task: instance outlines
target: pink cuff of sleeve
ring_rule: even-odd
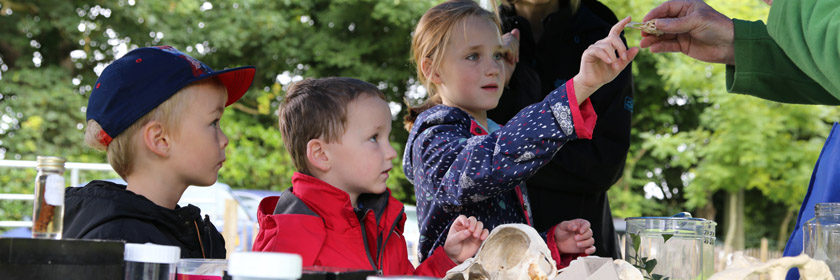
[[[579,139],[591,139],[592,137],[597,118],[596,114],[589,98],[588,98],[579,105],[578,104],[574,89],[574,82],[572,78],[566,85],[566,90],[576,133]]]
[[[551,252],[551,256],[556,262],[557,269],[561,269],[569,266],[571,262],[575,259],[579,257],[584,257],[589,255],[582,253],[561,253],[557,247],[556,242],[554,235],[554,233],[556,226],[551,227],[547,233],[547,243],[549,248]]]

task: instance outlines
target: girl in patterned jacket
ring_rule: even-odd
[[[639,51],[638,46],[627,50],[618,35],[631,18],[626,18],[615,25],[608,36],[592,45],[583,53],[579,74],[552,92],[541,102],[526,107],[502,127],[486,117],[486,111],[497,106],[503,87],[513,70],[518,56],[517,50],[503,48],[499,20],[493,13],[483,9],[471,0],[451,0],[431,8],[419,21],[412,38],[412,60],[416,65],[418,78],[430,94],[425,104],[410,109],[405,124],[410,133],[403,159],[405,175],[415,185],[420,233],[420,258],[424,259],[445,241],[450,222],[459,215],[476,216],[489,230],[506,223],[532,223],[524,181],[550,160],[567,141],[579,138],[591,138],[596,116],[588,98],[596,89],[614,79],[632,60]],[[589,221],[577,219],[561,222],[542,234],[559,267],[565,267],[576,256],[595,252]]]

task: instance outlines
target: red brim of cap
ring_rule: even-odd
[[[227,89],[228,99],[225,105],[226,107],[234,103],[242,97],[248,90],[251,86],[254,78],[256,70],[254,66],[244,66],[242,67],[234,68],[218,71],[214,73],[225,86]]]

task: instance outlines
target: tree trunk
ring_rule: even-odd
[[[709,193],[707,196],[707,204],[704,206],[696,210],[696,217],[714,221],[716,214],[717,211],[713,203],[713,193]]]
[[[725,210],[726,213],[725,218],[726,235],[724,245],[725,250],[731,251],[744,250],[744,230],[743,226],[744,220],[744,200],[745,194],[743,189],[741,189],[736,192],[730,193],[727,198]]]
[[[781,249],[785,247],[790,234],[791,234],[788,229],[791,221],[794,215],[794,209],[789,209],[782,222],[779,230],[777,242],[777,249]]]

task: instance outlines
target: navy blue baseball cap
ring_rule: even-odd
[[[102,128],[103,132],[98,135],[99,140],[106,146],[116,137],[140,118],[161,104],[187,85],[206,78],[217,77],[226,86],[228,98],[226,106],[231,105],[242,97],[250,87],[255,75],[255,66],[246,66],[218,71],[170,46],[158,46],[135,49],[113,62],[103,70],[94,87],[89,99],[86,120],[95,120]]]

